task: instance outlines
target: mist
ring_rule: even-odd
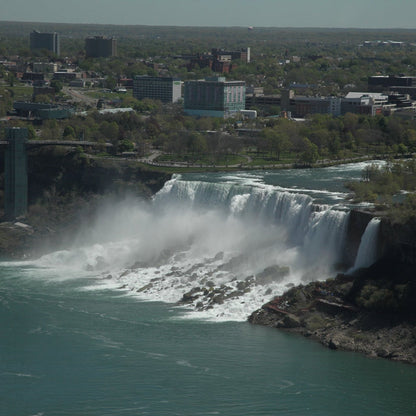
[[[94,218],[84,226],[69,249],[55,252],[42,257],[36,263],[37,267],[59,270],[66,269],[65,276],[88,280],[88,290],[121,290],[125,295],[134,296],[141,300],[179,303],[187,316],[218,320],[245,320],[249,313],[269,300],[271,293],[276,295],[299,283],[328,278],[335,273],[335,266],[342,256],[348,213],[325,206],[315,206],[310,196],[280,190],[274,186],[196,181],[187,181],[175,176],[150,202],[131,197],[120,200],[110,199],[99,207]]]

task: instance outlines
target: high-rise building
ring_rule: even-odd
[[[106,57],[117,56],[117,42],[115,38],[109,38],[102,36],[96,36],[92,37],[85,38],[85,42],[86,56],[89,57],[95,58],[102,57]]]
[[[51,33],[45,33],[37,31],[30,32],[30,47],[31,51],[34,51],[44,49],[52,52],[58,56],[60,55],[60,41],[58,33],[55,32]]]
[[[181,97],[181,83],[180,79],[169,77],[135,76],[133,83],[133,97],[140,100],[146,98],[159,100],[165,103],[172,103],[178,101]]]
[[[245,109],[245,81],[226,81],[224,77],[209,77],[204,80],[186,81],[184,91],[184,110],[186,114],[198,116],[229,117]]]

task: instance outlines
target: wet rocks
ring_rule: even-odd
[[[285,266],[274,265],[266,268],[261,272],[256,275],[256,283],[262,285],[269,284],[273,282],[283,282],[284,278],[288,276],[290,272],[290,268]]]
[[[200,287],[195,287],[188,292],[184,294],[183,294],[182,298],[179,303],[184,304],[189,304],[193,302],[200,297],[202,290]]]
[[[254,282],[254,278],[250,277],[243,281],[234,281],[227,285],[223,284],[219,286],[215,285],[214,281],[210,280],[206,281],[204,286],[196,286],[184,294],[178,304],[183,305],[194,305],[199,310],[204,310],[213,308],[216,305],[223,305],[227,300],[238,298],[243,296],[251,290],[250,287]]]
[[[148,283],[148,284],[136,290],[137,294],[138,293],[144,292],[152,288],[153,287],[153,283]]]

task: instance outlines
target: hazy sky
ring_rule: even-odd
[[[294,27],[395,28],[416,28],[416,0],[0,0],[0,20],[44,22],[119,24],[199,26],[257,26]]]

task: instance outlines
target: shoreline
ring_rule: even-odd
[[[310,164],[300,164],[295,162],[291,163],[279,163],[259,165],[237,164],[239,165],[208,165],[183,162],[158,162],[147,159],[138,159],[137,162],[150,170],[158,171],[173,174],[201,172],[252,171],[271,170],[310,169],[323,168],[340,165],[357,163],[376,160],[387,160],[387,157],[382,155],[365,155],[361,156],[336,160],[323,160]],[[397,156],[396,159],[403,159],[403,156]],[[413,156],[404,156],[404,158]]]
[[[322,282],[318,281],[292,288],[280,296],[274,298],[260,309],[252,313],[248,319],[250,323],[274,328],[297,334],[318,342],[330,349],[355,352],[363,354],[370,358],[382,358],[416,365],[416,315],[414,311],[400,310],[376,309],[370,310],[356,304],[351,297],[351,293],[357,285],[357,281],[368,278],[369,269],[360,269],[357,275],[348,275],[340,274],[336,277]]]

